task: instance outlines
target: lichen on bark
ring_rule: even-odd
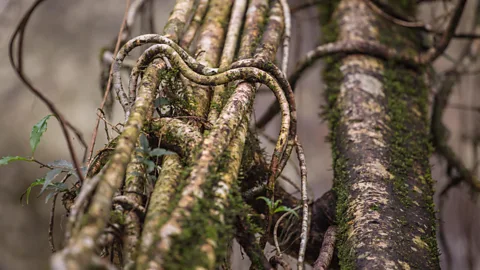
[[[399,63],[394,63],[363,54],[356,54],[344,57],[338,56],[328,58],[324,77],[327,84],[326,95],[328,106],[326,114],[330,124],[334,175],[334,189],[338,198],[337,209],[337,221],[339,225],[338,252],[341,269],[438,269],[438,255],[435,238],[435,218],[433,210],[432,185],[428,160],[430,152],[427,117],[427,90],[423,82],[422,67],[407,67]],[[330,31],[324,34],[328,41],[336,40],[353,41],[358,40],[395,41],[385,44],[394,48],[401,47],[417,50],[412,44],[420,44],[420,35],[404,30],[392,31],[393,26],[376,15],[364,1],[344,0],[339,2],[331,16],[330,27],[323,27]],[[404,12],[415,10],[410,7]]]

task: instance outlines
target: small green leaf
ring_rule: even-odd
[[[33,127],[30,136],[30,144],[32,151],[32,157],[39,143],[42,136],[47,129],[47,123],[48,119],[53,115],[48,115],[43,118],[36,124]]]
[[[275,201],[272,208],[275,209],[277,208],[282,201],[280,200],[276,200],[278,201]]]
[[[68,191],[68,186],[64,183],[60,182],[56,182],[54,183],[50,183],[50,187],[57,192],[63,192]]]
[[[48,203],[48,200],[54,196],[54,195],[58,193],[55,191],[50,192],[48,195],[47,195],[45,199],[45,203]]]
[[[85,179],[87,172],[87,167],[85,166],[83,167],[81,167],[80,170],[82,174],[82,175]],[[72,168],[70,171],[71,174],[78,179],[79,179],[77,172],[75,168]]]
[[[155,183],[157,179],[158,178],[154,175],[149,175],[147,176],[151,183]]]
[[[149,153],[150,156],[154,156],[159,157],[159,156],[175,154],[174,152],[169,151],[165,149],[160,148],[156,148],[152,150]]]
[[[74,168],[71,162],[64,160],[56,160],[48,164],[50,166],[56,168],[61,168],[67,170],[74,170]]]
[[[155,167],[155,163],[153,161],[149,160],[145,160],[143,163],[147,166],[147,173],[150,173],[154,171]]]
[[[33,159],[19,156],[5,156],[0,159],[0,165],[6,165],[10,162],[15,161],[24,161],[31,162],[32,160]]]
[[[30,185],[25,192],[21,195],[20,200],[22,201],[24,195],[26,198],[26,203],[28,206],[29,200],[29,198],[32,188],[36,186],[41,185],[44,183],[45,179],[43,178],[39,179],[38,179],[34,182],[30,184]]]
[[[262,196],[256,198],[258,199],[256,200],[260,199],[264,200],[269,208],[270,209],[272,209],[272,203],[270,199],[266,197]]]
[[[154,105],[155,107],[159,107],[163,105],[169,105],[170,103],[170,101],[166,98],[162,97],[155,99]]]
[[[275,207],[274,213],[284,212],[288,212],[291,213],[297,217],[299,217],[297,213],[292,209],[286,206],[280,206],[276,208]]]
[[[149,143],[147,138],[143,133],[141,134],[140,135],[140,139],[139,137],[140,143],[140,145],[143,151],[143,152],[147,153],[149,150]]]
[[[45,177],[45,181],[42,188],[40,192],[40,194],[43,193],[43,192],[50,184],[62,171],[62,169],[61,168],[58,168],[48,171]]]

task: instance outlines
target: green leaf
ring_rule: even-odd
[[[139,137],[140,143],[140,145],[143,151],[143,152],[147,153],[149,150],[149,143],[147,138],[143,133],[141,134],[140,135],[140,139]]]
[[[79,178],[76,169],[71,162],[64,160],[56,160],[48,164],[50,167],[62,169],[65,172],[71,173],[73,175],[78,179]],[[87,172],[87,168],[88,167],[84,166],[79,168],[83,176],[85,177]]]
[[[68,186],[64,183],[60,182],[56,182],[54,183],[50,183],[49,187],[57,192],[63,192],[68,191]]]
[[[170,103],[170,102],[167,98],[161,97],[159,98],[158,98],[154,101],[154,105],[155,107],[159,107],[163,105],[169,105]]]
[[[47,115],[36,124],[33,127],[30,136],[30,144],[32,151],[32,157],[39,143],[42,136],[47,129],[47,123],[48,119],[53,115]]]
[[[5,156],[0,159],[0,165],[6,165],[10,162],[15,161],[24,161],[31,162],[32,160],[33,159],[19,156]]]
[[[159,157],[159,156],[175,154],[175,153],[162,148],[156,148],[152,150],[149,153],[150,156],[154,156]]]
[[[276,200],[278,201],[275,201],[272,208],[275,209],[279,206],[278,205],[283,201],[280,200]]]
[[[266,197],[262,196],[258,197],[257,196],[257,200],[259,199],[264,200],[269,208],[270,209],[272,209],[272,203],[270,199]]]
[[[54,195],[58,193],[55,191],[50,192],[48,195],[47,195],[45,199],[45,203],[48,203],[48,200],[54,196]]]
[[[276,208],[275,207],[274,213],[284,212],[288,212],[294,214],[297,218],[299,217],[295,210],[292,209],[286,206],[280,206]]]
[[[73,164],[71,162],[64,160],[56,160],[48,164],[50,166],[56,168],[61,168],[67,170],[74,170]]]
[[[26,198],[26,203],[28,206],[29,200],[29,198],[32,188],[36,186],[44,184],[45,180],[45,178],[40,178],[42,179],[38,179],[34,182],[30,184],[30,185],[25,192],[21,195],[20,200],[22,201],[24,195]]]
[[[44,184],[40,192],[40,194],[43,193],[43,192],[51,183],[62,171],[62,169],[61,168],[58,168],[51,170],[46,174]]]
[[[147,173],[150,173],[154,171],[155,167],[155,163],[153,161],[149,160],[145,160],[143,163],[147,166]]]

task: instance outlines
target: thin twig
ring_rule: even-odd
[[[280,247],[280,245],[278,241],[278,228],[282,220],[288,216],[293,214],[290,212],[285,212],[277,221],[275,224],[273,232],[274,245],[276,249],[277,253],[277,255],[282,255],[283,253]],[[301,208],[298,206],[291,210],[295,211]]]
[[[285,77],[288,76],[287,73],[288,64],[289,56],[289,46],[291,35],[291,15],[289,5],[287,1],[288,0],[280,0],[280,3],[282,7],[284,18],[285,27],[283,39],[283,56],[281,64],[281,69]]]
[[[296,149],[300,167],[301,175],[301,183],[302,209],[302,218],[301,235],[301,239],[298,258],[298,268],[299,270],[303,269],[304,265],[304,258],[307,244],[308,240],[309,218],[308,202],[307,183],[307,169],[305,159],[304,151],[303,147],[299,141],[298,137],[295,138]]]
[[[119,134],[122,132],[116,127],[116,125],[111,124],[105,117],[105,113],[102,109],[98,108],[98,112],[99,110],[101,114],[100,115],[97,111],[97,116],[105,122],[105,124],[109,125],[112,129],[113,130]],[[108,137],[108,132],[107,135]]]
[[[81,183],[85,180],[81,169],[81,164],[77,158],[75,150],[69,134],[68,127],[72,130],[82,144],[86,145],[81,134],[73,125],[69,123],[56,107],[41,91],[34,87],[23,72],[23,41],[25,29],[30,18],[33,13],[40,4],[44,2],[44,0],[36,0],[25,14],[20,22],[17,26],[10,40],[9,47],[9,56],[10,62],[15,71],[23,83],[28,87],[30,91],[42,101],[56,117],[60,124],[61,129],[63,133],[74,165]],[[17,37],[19,37],[17,51],[17,63],[15,63],[13,48]]]
[[[404,27],[413,28],[418,28],[424,30],[431,30],[430,26],[425,24],[421,21],[407,21],[400,19],[396,18],[382,10],[382,8],[378,7],[376,4],[369,0],[364,0],[369,7],[376,13],[393,23]]]
[[[297,192],[301,192],[301,188],[291,179],[283,175],[280,175],[279,178],[280,178],[291,185]]]
[[[443,34],[442,38],[438,44],[431,48],[420,57],[422,63],[430,63],[434,61],[438,56],[442,55],[445,50],[448,46],[453,36],[462,16],[466,2],[466,0],[459,0],[454,12],[446,29]]]
[[[126,0],[126,6],[124,15],[120,28],[117,38],[117,41],[115,46],[114,55],[116,55],[120,47],[120,45],[122,37],[123,30],[125,27],[129,9],[130,5],[130,0]],[[98,129],[100,121],[100,117],[97,117],[96,123],[93,131],[92,138],[90,143],[88,159],[87,158],[88,162],[90,162],[93,154],[95,144],[98,131]],[[102,101],[100,107],[103,110],[104,107],[111,89],[112,75],[113,66],[115,62],[116,61],[113,61],[110,67],[109,78],[107,84],[107,88],[106,90]]]
[[[55,210],[56,200],[59,193],[57,191],[54,196],[52,202],[52,204],[50,213],[49,230],[48,232],[49,242],[51,248],[51,252],[53,253],[57,252],[56,251],[53,234],[54,228],[54,224]],[[61,183],[65,183],[67,179],[71,176],[71,174],[67,174],[60,182]]]

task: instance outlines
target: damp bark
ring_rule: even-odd
[[[366,54],[356,54],[342,57],[328,57],[324,77],[327,84],[326,95],[328,105],[327,116],[330,124],[334,173],[334,189],[338,198],[336,219],[339,224],[338,253],[341,269],[439,269],[435,232],[435,218],[433,208],[433,191],[428,160],[430,153],[427,118],[428,93],[423,81],[423,67],[406,67],[399,63],[382,60]],[[363,0],[342,0],[336,5],[324,34],[328,41],[376,41],[400,50],[406,49],[419,52],[414,44],[421,44],[420,35],[412,30],[401,29],[378,17]],[[409,15],[415,10],[415,1],[390,1],[393,8]]]

